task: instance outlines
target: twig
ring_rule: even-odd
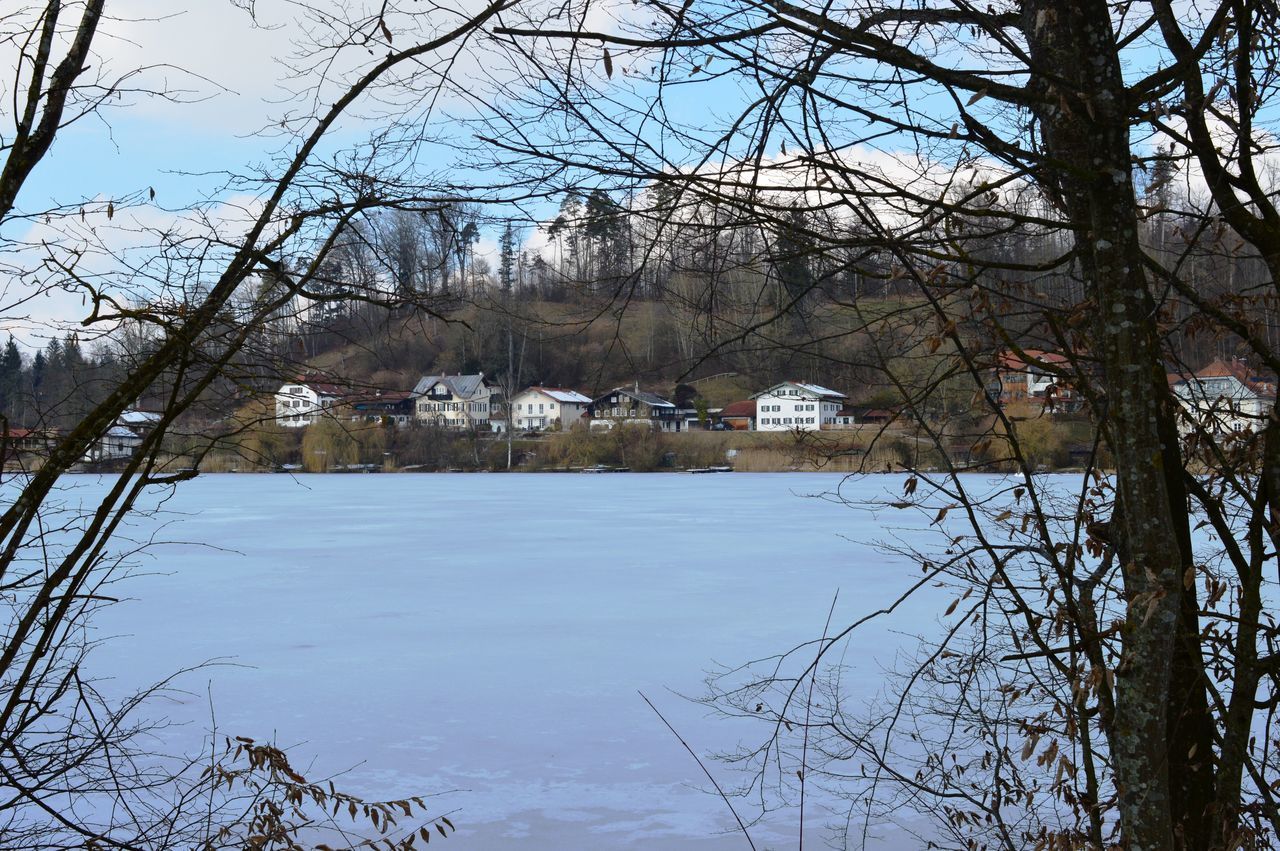
[[[756,851],[756,847],[750,836],[747,828],[728,797],[708,769],[701,758],[696,754],[687,742],[643,692],[637,692],[670,731],[695,760],[710,781],[733,815],[752,851]]]
[[[806,705],[804,731],[803,735],[801,764],[799,772],[800,787],[798,851],[803,851],[805,794],[805,788],[807,765],[807,749],[809,734],[811,711],[813,703],[813,692],[816,680],[819,659],[824,651],[831,621],[838,598],[839,591],[837,588],[830,606],[818,652],[810,674],[810,685]]]

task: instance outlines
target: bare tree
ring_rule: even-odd
[[[771,668],[720,685],[716,705],[768,720],[768,742],[752,754],[758,793],[769,776],[782,794],[816,771],[852,801],[848,815],[872,819],[887,797],[930,813],[958,846],[1212,848],[1267,845],[1277,833],[1274,629],[1265,577],[1276,556],[1279,423],[1273,405],[1241,432],[1219,433],[1169,389],[1200,365],[1185,359],[1181,343],[1194,334],[1217,336],[1272,383],[1280,365],[1271,346],[1280,230],[1267,164],[1274,155],[1275,13],[1258,5],[1221,2],[1188,13],[1167,3],[872,3],[816,8],[770,0],[762,4],[643,4],[644,14],[595,31],[562,22],[590,20],[590,2],[496,30],[536,84],[496,104],[488,132],[520,168],[551,162],[565,181],[628,180],[636,193],[674,183],[677,196],[733,210],[733,230],[763,225],[780,293],[720,303],[703,354],[763,346],[824,358],[822,343],[836,335],[863,339],[865,360],[831,358],[830,366],[870,368],[895,400],[900,424],[881,433],[902,442],[907,488],[887,505],[922,508],[948,535],[941,550],[914,552],[926,581],[945,579],[959,588],[942,635],[904,676],[887,721],[849,718],[828,663],[847,631],[840,629]],[[1042,418],[1056,416],[1068,394],[1085,406],[1081,486],[1038,477],[1033,443]],[[1177,199],[1180,247],[1153,250],[1147,218],[1161,211],[1137,188],[1143,172],[1175,161],[1189,177]],[[1055,380],[1030,421],[1011,414],[993,383],[1004,357]],[[748,92],[719,124],[680,120],[671,100],[704,86],[713,100],[734,82]],[[1243,251],[1266,269],[1246,292],[1207,287],[1193,260],[1220,271]],[[843,295],[823,282],[828,274],[881,280],[896,302]],[[990,492],[964,473],[994,465],[1012,476]],[[969,395],[976,414],[956,423],[945,416],[957,391]],[[821,292],[828,304],[822,325],[794,323]],[[1231,250],[1214,252],[1213,232],[1230,234]],[[1216,549],[1196,531],[1212,529]]]
[[[85,297],[84,333],[60,348],[129,330],[127,368],[116,370],[51,443],[41,465],[5,482],[9,498],[0,519],[0,574],[6,622],[0,649],[0,828],[15,847],[294,847],[300,837],[345,836],[336,820],[339,809],[397,847],[410,847],[418,829],[445,833],[449,823],[419,801],[365,802],[303,779],[276,748],[244,739],[193,763],[146,752],[136,711],[151,689],[122,702],[100,695],[93,682],[87,624],[127,570],[128,556],[112,538],[148,495],[194,476],[207,452],[235,438],[236,421],[197,430],[193,469],[166,469],[163,445],[218,392],[233,392],[284,315],[334,301],[434,310],[433,303],[383,283],[359,257],[371,216],[388,209],[427,217],[453,208],[457,194],[406,165],[423,145],[447,74],[474,34],[509,4],[499,0],[470,13],[396,3],[324,11],[292,65],[298,103],[315,105],[288,113],[273,128],[280,136],[280,155],[257,171],[229,177],[224,190],[255,198],[238,221],[218,213],[217,205],[192,207],[163,229],[126,222],[131,207],[149,204],[150,194],[41,211],[22,208],[22,188],[41,165],[61,128],[85,116],[112,117],[107,102],[133,74],[114,80],[99,75],[95,46],[107,3],[49,1],[0,11],[0,39],[17,54],[11,132],[4,135],[0,186],[0,238],[28,293],[10,301],[6,321],[19,319],[23,303],[42,291],[70,290]],[[58,508],[62,479],[139,398],[159,401],[159,415],[98,502],[84,513]],[[329,148],[336,127],[364,109],[382,109],[394,101],[399,119],[338,157]],[[29,244],[16,243],[9,225],[38,216],[45,230]],[[146,245],[125,255],[107,236],[114,227],[130,228]]]

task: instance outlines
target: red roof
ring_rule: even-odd
[[[369,390],[354,393],[351,400],[357,403],[381,402],[396,403],[406,401],[413,396],[412,391],[401,391]]]
[[[732,403],[724,407],[720,413],[720,418],[747,417],[756,417],[757,403],[753,400],[746,400]]]
[[[1014,370],[1022,370],[1039,362],[1054,365],[1064,365],[1068,363],[1067,357],[1059,353],[1049,352],[1033,349],[1024,349],[1022,355],[1006,350],[999,353],[998,364],[1002,368]]]
[[[1229,361],[1225,361],[1219,358],[1215,359],[1195,374],[1197,378],[1220,378],[1231,377],[1240,382],[1243,386],[1257,394],[1265,396],[1276,396],[1276,383],[1267,380],[1251,369],[1241,360],[1234,358]]]
[[[36,429],[13,427],[8,430],[8,440],[15,441],[33,439],[38,439],[48,441],[55,439],[56,435],[53,429]],[[4,435],[1,430],[0,435]]]

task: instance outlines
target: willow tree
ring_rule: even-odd
[[[785,345],[823,357],[823,340],[853,336],[900,409],[899,434],[932,451],[906,453],[907,489],[885,503],[924,510],[948,535],[940,549],[912,553],[930,579],[960,588],[942,629],[901,682],[892,713],[868,717],[845,710],[831,665],[845,630],[774,664],[717,683],[714,706],[767,720],[767,742],[743,757],[781,796],[822,785],[848,803],[844,819],[887,817],[891,801],[929,812],[957,843],[1010,847],[1224,848],[1266,844],[1279,833],[1276,629],[1268,571],[1275,567],[1280,426],[1273,407],[1280,214],[1273,202],[1275,56],[1280,23],[1268,4],[1227,1],[1176,9],[1171,3],[925,0],[826,3],[649,0],[612,16],[590,0],[507,24],[494,34],[534,84],[503,88],[486,130],[517,179],[607,180],[638,200],[631,212],[677,229],[680,219],[643,204],[659,188],[680,207],[736,210],[731,229],[788,235],[773,241],[773,267],[811,269],[832,259],[842,278],[878,279],[903,296],[892,303],[840,293],[809,276],[787,274],[788,299],[744,298],[722,305],[705,353]],[[1055,379],[1034,417],[1057,417],[1066,398],[1085,404],[1084,484],[1040,478],[992,378],[1009,361]],[[1187,362],[1188,340],[1209,336],[1244,361],[1270,408],[1242,429],[1225,434],[1170,389],[1204,362]],[[831,323],[798,337],[789,318],[812,292],[824,294]],[[930,400],[965,384],[974,414],[959,422]],[[1249,265],[1243,286],[1223,288],[1224,270]],[[1009,471],[995,485],[962,474],[979,468]]]

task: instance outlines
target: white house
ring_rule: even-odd
[[[811,431],[832,427],[847,398],[844,394],[812,383],[790,381],[778,384],[751,397],[756,403],[756,431],[789,431],[794,430]]]
[[[497,413],[498,401],[492,385],[486,381],[483,373],[469,375],[440,375],[423,377],[414,388],[415,416],[418,421],[455,429],[501,430],[502,423],[490,416]]]
[[[275,395],[276,421],[280,426],[301,428],[311,424],[320,416],[323,410],[332,406],[349,393],[343,387],[327,382],[302,379],[297,381],[284,384]]]
[[[141,445],[145,437],[159,422],[162,416],[159,412],[142,411],[129,409],[122,412],[102,436],[92,444],[82,460],[90,462],[99,462],[132,457]]]
[[[561,388],[538,386],[531,386],[514,397],[511,402],[511,416],[514,428],[519,431],[566,431],[579,421],[591,403],[592,399],[575,391]]]
[[[1216,359],[1211,363],[1188,378],[1171,379],[1171,386],[1184,408],[1208,431],[1218,433],[1240,433],[1248,429],[1256,432],[1260,430],[1276,400],[1276,385],[1253,372],[1241,361],[1234,359],[1228,362]]]

